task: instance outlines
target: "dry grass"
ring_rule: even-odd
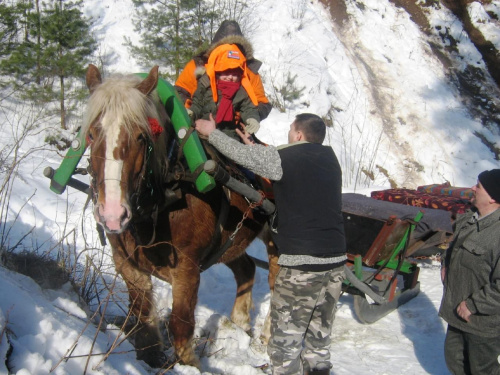
[[[43,289],[59,289],[71,279],[68,271],[54,260],[49,257],[30,252],[24,251],[19,253],[15,253],[11,252],[6,255],[6,267],[11,270],[29,277],[39,284]]]

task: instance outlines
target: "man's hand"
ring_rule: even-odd
[[[243,143],[247,145],[251,145],[255,144],[255,142],[251,134],[249,134],[245,129],[243,133],[240,129],[236,128],[236,132],[240,137],[242,139]]]
[[[457,308],[457,314],[463,319],[467,322],[469,322],[470,316],[472,315],[470,311],[467,306],[465,301],[462,301]]]
[[[195,129],[202,135],[206,137],[208,137],[216,128],[216,124],[211,113],[209,115],[209,120],[199,119],[195,121]]]

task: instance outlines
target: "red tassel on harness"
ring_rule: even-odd
[[[159,123],[157,119],[155,118],[148,118],[148,120],[151,130],[153,139],[156,141],[162,133],[164,129],[163,128]]]

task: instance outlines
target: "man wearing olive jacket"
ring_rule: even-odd
[[[446,253],[443,264],[442,277],[444,284],[444,292],[439,313],[442,318],[449,323],[445,341],[445,357],[447,365],[452,374],[500,374],[500,206],[500,168],[479,173],[477,184],[472,188],[474,195],[472,201],[474,209],[458,217],[455,224],[454,239]]]
[[[305,373],[312,375],[329,375],[331,366],[329,348],[331,341],[331,330],[344,276],[343,266],[347,260],[343,220],[341,209],[341,169],[332,147],[322,146],[326,131],[326,126],[321,118],[313,114],[299,114],[290,126],[288,137],[289,144],[283,147],[256,145],[246,145],[231,139],[215,128],[215,121],[196,120],[196,128],[202,135],[207,136],[210,143],[228,157],[257,174],[272,180],[277,209],[277,223],[273,237],[278,249],[280,270],[277,276],[274,290],[271,300],[271,337],[268,348],[274,375],[301,375]],[[243,134],[237,130],[244,140]]]

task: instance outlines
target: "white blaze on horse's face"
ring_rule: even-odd
[[[122,176],[124,161],[119,158],[122,153],[116,151],[121,147],[120,136],[121,129],[120,124],[120,119],[112,119],[104,116],[101,120],[105,144],[105,158],[103,174],[104,188],[104,197],[100,197],[94,211],[95,217],[98,222],[103,225],[107,232],[121,233],[131,218],[131,210],[129,205],[122,190]]]

